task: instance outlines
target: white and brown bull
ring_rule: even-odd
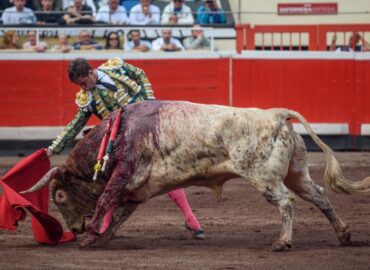
[[[82,247],[104,244],[112,237],[120,225],[127,219],[137,206],[153,197],[181,187],[187,187],[193,185],[210,187],[220,193],[225,182],[236,177],[241,177],[252,184],[270,203],[278,207],[282,218],[282,229],[279,239],[273,243],[273,250],[280,251],[291,246],[294,205],[294,193],[318,207],[329,220],[341,244],[349,244],[350,236],[347,227],[336,214],[322,188],[313,182],[309,174],[305,146],[301,136],[294,132],[290,119],[295,119],[302,123],[312,138],[325,153],[327,166],[324,177],[326,185],[339,192],[349,193],[369,191],[370,177],[355,183],[345,180],[331,149],[316,136],[300,113],[285,109],[271,109],[267,110],[236,108],[212,105],[204,105],[184,102],[145,101],[125,107],[122,113],[122,124],[115,142],[114,149],[106,171],[101,174],[98,182],[91,181],[94,173],[93,168],[108,118],[90,131],[73,150],[62,168],[54,168],[27,192],[39,189],[52,179],[52,196],[70,229],[76,233],[85,233],[80,243]],[[112,208],[114,209],[112,222],[103,234],[99,234],[99,228],[104,215]],[[112,121],[116,118],[118,111],[111,114]]]

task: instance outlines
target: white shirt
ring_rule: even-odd
[[[152,50],[154,51],[158,51],[162,49],[160,48],[164,45],[164,41],[162,37],[158,38],[152,42]],[[174,44],[182,50],[184,50],[184,48],[180,41],[178,39],[174,38],[171,37],[170,42],[170,44]]]
[[[8,8],[6,8],[3,13],[2,18],[3,24],[14,24],[12,25],[19,24],[31,24],[36,22],[36,18],[32,10],[28,8],[24,7],[22,12],[17,11],[15,6],[12,7]]]
[[[138,5],[133,6],[130,12],[130,17],[129,15],[130,20],[130,24],[137,25],[144,25],[159,24],[160,22],[160,10],[157,6],[153,5],[149,5],[149,10],[151,14],[151,18],[143,13],[141,4],[136,4]]]
[[[178,19],[177,24],[194,24],[194,18],[190,7],[184,4],[183,5],[180,13],[177,14]],[[172,1],[171,3],[166,6],[163,11],[161,20],[161,24],[170,24],[170,18],[173,14],[174,16],[174,5]]]
[[[98,81],[96,85],[96,88],[102,89],[106,89],[107,88],[99,83],[99,82],[103,82],[108,83],[112,85],[116,85],[115,84],[111,77],[102,71],[96,69],[98,76]]]
[[[44,41],[38,41],[36,45],[33,45],[28,41],[24,43],[22,47],[24,48],[22,49],[30,49],[34,47],[35,46],[36,46],[36,48],[42,49],[46,49],[48,48],[48,44]]]
[[[99,9],[99,10],[96,16],[96,21],[99,22],[99,21],[114,24],[126,24],[128,23],[128,19],[126,9],[122,6],[118,6],[116,11],[113,13],[110,12],[109,6],[104,6]]]

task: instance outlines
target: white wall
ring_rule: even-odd
[[[234,19],[236,23],[239,23],[239,17],[238,12],[241,11],[241,23],[248,23],[252,25],[281,24],[296,24],[300,25],[305,24],[350,24],[361,23],[370,24],[370,0],[339,0],[335,1],[331,0],[309,0],[311,1],[303,0],[229,0],[231,8],[234,14]],[[277,15],[277,4],[280,3],[319,3],[338,2],[338,15],[298,15],[281,16]]]

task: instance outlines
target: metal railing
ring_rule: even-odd
[[[236,25],[236,47],[238,52],[245,50],[296,50],[300,51],[304,50],[313,51],[325,51],[330,49],[333,37],[336,33],[338,37],[336,46],[346,46],[350,37],[354,33],[358,33],[365,40],[370,40],[370,24],[357,24],[309,25],[257,25],[253,27],[247,23],[242,25]]]

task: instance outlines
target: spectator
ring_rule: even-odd
[[[191,36],[186,38],[183,42],[184,43],[184,47],[189,50],[202,49],[210,49],[210,40],[204,36],[204,32],[202,27],[198,24],[195,24],[192,29],[191,31],[192,35]]]
[[[92,41],[90,33],[86,30],[81,30],[81,31],[79,35],[79,41],[74,43],[73,45],[73,49],[78,50],[100,50],[104,48],[99,44],[93,40]]]
[[[122,49],[120,43],[120,39],[118,33],[113,31],[113,32],[108,33],[107,38],[106,36],[106,41],[104,49],[113,50],[120,50]]]
[[[52,10],[60,11],[64,10],[62,1],[58,0],[55,0],[53,1]],[[38,10],[42,10],[42,4],[40,0],[32,0],[31,2],[33,3],[33,7],[32,9],[37,11]],[[30,0],[27,1],[30,2]]]
[[[191,10],[190,7],[184,4],[184,0],[171,0],[173,1],[166,6],[165,7],[163,11],[161,20],[161,24],[193,24],[194,22],[194,18]]]
[[[70,52],[73,48],[69,43],[68,36],[64,34],[59,34],[58,39],[58,43],[52,46],[50,50],[54,52],[61,52],[65,53]]]
[[[97,14],[96,19],[97,22],[102,22],[111,24],[116,25],[124,25],[128,23],[128,19],[126,9],[122,6],[119,5],[119,0],[109,0],[107,5],[100,8]]]
[[[226,23],[226,18],[224,10],[219,6],[218,0],[206,0],[199,8],[197,12],[197,23],[200,24],[221,24]]]
[[[93,13],[91,7],[88,6],[83,4],[83,0],[74,0],[73,5],[69,6],[65,11],[66,13],[63,17],[64,20],[66,24],[75,24],[73,23],[81,24],[92,23],[94,22]]]
[[[350,52],[359,51],[370,51],[370,43],[365,40],[358,32],[353,32],[350,37],[348,43],[348,45],[341,46],[337,46],[336,44],[337,40],[337,36],[338,35],[334,34],[330,48],[331,51],[339,51],[337,52],[344,51]],[[360,40],[362,44],[361,46],[360,44]]]
[[[172,31],[169,29],[163,29],[161,32],[162,36],[153,41],[152,45],[152,49],[155,51],[177,51],[184,50],[184,48],[180,41],[177,39],[172,37]]]
[[[37,34],[38,33],[34,30],[31,30],[27,32],[27,39],[28,41],[23,44],[23,49],[29,51],[44,52],[47,50],[48,46],[48,44],[44,41],[38,41]]]
[[[55,23],[59,23],[61,19],[62,15],[61,13],[57,13],[57,10],[53,9],[54,4],[55,0],[41,0],[41,10],[36,13],[37,23],[38,24]]]
[[[3,39],[3,43],[0,48],[1,49],[20,49],[22,48],[19,43],[19,37],[16,31],[10,30],[4,33]]]
[[[0,0],[0,9],[3,10],[10,7],[14,6],[14,0]],[[40,0],[26,0],[26,2],[25,7],[26,7],[32,10],[36,10],[37,7],[41,5],[37,4],[39,5],[34,5]]]
[[[95,16],[97,10],[96,8],[95,1],[93,0],[83,0],[82,4],[89,6],[91,9],[94,16]],[[62,2],[62,9],[64,10],[68,8],[69,6],[73,5],[73,1],[75,0],[57,0],[57,2]]]
[[[13,0],[14,6],[5,9],[2,15],[2,18],[3,24],[9,25],[20,24],[31,24],[36,22],[36,18],[33,12],[30,8],[25,7],[26,3],[26,0]]]
[[[133,6],[130,12],[130,23],[134,25],[156,25],[160,23],[160,9],[156,6],[151,4],[153,0],[140,0],[140,4]]]
[[[125,43],[124,49],[127,53],[129,51],[134,52],[146,52],[150,50],[151,48],[151,44],[149,41],[143,40],[141,38],[140,32],[141,31],[133,29],[135,30],[131,30],[128,35],[128,40],[130,40]]]

